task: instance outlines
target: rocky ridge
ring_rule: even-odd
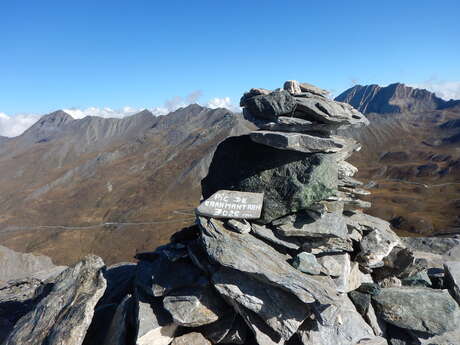
[[[351,345],[458,344],[460,322],[459,285],[460,240],[454,239],[403,240],[392,231],[389,222],[362,213],[362,209],[371,206],[359,198],[368,193],[353,176],[358,170],[345,160],[361,147],[357,142],[336,135],[336,130],[345,127],[367,125],[367,119],[351,106],[330,100],[325,91],[311,85],[288,80],[280,90],[252,89],[241,98],[244,115],[260,129],[247,135],[226,139],[217,147],[207,177],[201,182],[204,199],[221,190],[264,193],[264,202],[260,219],[252,220],[214,218],[200,213],[195,225],[175,233],[170,243],[150,252],[137,254],[138,264],[121,264],[106,268],[98,257],[90,256],[48,282],[46,289],[40,290],[35,306],[9,329],[4,345],[21,344],[132,344],[167,345],[230,344]],[[432,247],[439,248],[436,254],[426,250]]]

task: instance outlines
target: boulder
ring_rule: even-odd
[[[167,311],[163,307],[161,301],[157,299],[149,299],[144,296],[140,295],[136,297],[134,308],[134,317],[136,328],[136,345],[169,345],[173,339],[178,326],[173,323],[171,318]]]
[[[174,338],[173,343],[172,341],[171,345],[211,345],[211,342],[204,337],[201,333],[195,332],[191,332],[193,333],[188,333],[179,337]]]
[[[300,87],[300,83],[298,81],[294,80],[289,80],[284,83],[283,88],[285,90],[291,94],[293,94],[293,95],[302,93],[302,91]]]
[[[275,231],[280,235],[288,237],[294,236],[297,237],[319,238],[326,237],[335,237],[343,239],[348,239],[348,232],[344,218],[340,213],[328,213],[316,220],[311,217],[308,213],[302,212],[289,216],[288,217],[289,221],[282,225],[275,227]]]
[[[305,275],[294,268],[286,262],[284,256],[265,243],[249,234],[240,234],[227,230],[220,221],[213,219],[207,219],[200,217],[198,222],[202,231],[202,242],[210,259],[224,267],[240,271],[255,279],[287,291],[305,303],[329,304],[337,298],[333,282],[327,277],[316,277]]]
[[[390,254],[394,247],[401,244],[398,236],[390,229],[381,227],[380,228],[376,228],[363,237],[360,243],[360,250],[359,257],[363,265],[369,267],[378,267],[383,266],[383,259]]]
[[[448,288],[451,294],[456,300],[460,305],[460,262],[456,261],[457,262],[448,262],[444,264],[444,266],[446,274],[446,285]]]
[[[103,277],[102,270],[104,264],[101,258],[90,255],[85,258],[74,266],[67,269],[58,276],[49,294],[41,300],[33,310],[20,319],[7,339],[4,345],[29,344],[40,344],[45,342],[49,345],[57,344],[62,345],[77,345],[82,344],[87,330],[90,325],[94,312],[94,308],[106,289],[106,282]]]
[[[265,224],[275,219],[307,208],[311,205],[334,194],[337,188],[337,172],[335,163],[325,154],[307,154],[299,152],[279,150],[252,142],[249,136],[241,136],[228,138],[218,146],[206,177],[201,181],[203,197],[206,199],[219,190],[235,190],[239,191],[264,193],[264,202],[261,219],[256,221]],[[266,157],[270,157],[269,161]]]
[[[333,279],[337,287],[337,291],[344,293],[357,289],[361,285],[362,279],[362,274],[359,268],[359,264],[350,260],[350,255],[346,253],[344,254],[335,255],[335,259],[340,263],[342,269],[340,275],[336,278]]]
[[[321,153],[338,152],[348,143],[346,141],[338,137],[332,136],[327,138],[306,134],[287,132],[263,131],[254,131],[250,133],[251,141],[278,149],[302,152],[307,153]]]
[[[417,331],[435,335],[454,330],[460,326],[460,309],[458,305],[446,290],[436,290],[427,288],[413,287],[392,287],[382,289],[378,295],[372,296],[373,303],[376,310],[377,315],[387,322],[401,328],[413,331]]]
[[[324,255],[317,257],[318,264],[319,263],[322,267],[322,272],[333,277],[337,277],[341,275],[343,270],[342,259],[341,261],[342,256],[347,254],[339,254],[337,255]]]
[[[304,83],[300,83],[299,85],[301,92],[311,93],[316,95],[326,97],[329,93],[329,91],[325,90],[308,83],[302,82]]]
[[[320,274],[322,270],[322,266],[317,262],[316,258],[313,254],[305,252],[300,252],[293,260],[292,266],[304,273],[314,275],[318,275]]]
[[[248,109],[249,111],[254,117],[259,118],[271,120],[275,120],[279,116],[290,114],[294,111],[296,106],[296,102],[292,96],[288,92],[283,90],[284,91],[274,91],[269,94],[265,95],[258,95],[248,98],[242,99],[242,106]]]
[[[271,93],[271,90],[269,90],[261,88],[252,88],[251,90],[245,93],[244,94],[240,100],[240,106],[243,107],[247,99],[251,98],[255,96],[263,95],[267,95]]]
[[[351,106],[345,103],[336,102],[326,98],[307,94],[300,97],[298,96],[294,97],[296,104],[296,111],[294,116],[307,119],[308,120],[317,121],[325,123],[339,124],[345,126],[354,125],[352,126],[368,125],[369,122],[365,116]]]
[[[279,288],[264,283],[252,278],[247,275],[236,270],[222,268],[213,275],[212,279],[217,290],[230,304],[236,304],[258,315],[266,324],[269,327],[283,339],[288,340],[297,330],[302,323],[311,313],[307,306],[302,306],[301,302],[292,294]]]
[[[354,345],[360,341],[366,339],[374,338],[375,337],[372,329],[364,320],[360,314],[356,310],[353,304],[347,296],[343,295],[339,301],[325,309],[321,314],[322,323],[315,320],[307,320],[299,330],[303,345],[317,345],[322,344],[327,345],[331,344],[338,345]]]
[[[347,177],[351,177],[355,175],[358,171],[358,168],[357,168],[350,163],[349,163],[345,161],[340,161],[338,164],[338,173],[339,179]]]
[[[197,327],[215,322],[225,313],[227,306],[211,286],[207,285],[197,287],[176,290],[164,298],[163,301],[164,308],[170,313],[175,324],[186,327]]]

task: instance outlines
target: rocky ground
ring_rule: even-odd
[[[289,81],[279,90],[252,89],[240,99],[246,117],[260,129],[249,134],[227,139],[218,146],[207,176],[202,182],[203,197],[207,198],[221,190],[265,193],[261,217],[256,220],[220,219],[198,215],[195,225],[174,233],[170,242],[154,251],[137,254],[138,264],[120,264],[106,268],[101,258],[90,256],[56,276],[24,279],[24,290],[16,282],[4,283],[0,289],[0,330],[5,344],[78,344],[201,345],[207,344],[374,345],[460,345],[460,240],[456,238],[430,238],[404,239],[397,236],[386,221],[365,214],[361,210],[371,205],[360,197],[369,194],[353,176],[358,170],[345,160],[361,146],[355,141],[334,134],[343,127],[368,125],[367,118],[347,104],[333,101],[326,97],[326,92],[312,85]]]

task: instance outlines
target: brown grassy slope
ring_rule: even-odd
[[[368,213],[391,221],[401,234],[429,234],[443,232],[457,231],[460,224],[460,150],[459,144],[435,145],[436,141],[448,135],[445,130],[439,129],[438,125],[452,118],[460,118],[460,111],[456,109],[413,114],[382,115],[376,114],[367,115],[371,121],[371,126],[352,133],[364,146],[361,151],[353,155],[350,161],[360,169],[357,178],[367,183],[373,180],[377,185],[371,191],[370,201],[374,204]]]
[[[204,176],[208,163],[217,144],[228,136],[245,130],[238,117],[223,109],[214,111],[193,107],[164,117],[158,123],[142,132],[135,139],[128,139],[123,136],[104,145],[91,142],[87,149],[77,148],[62,153],[61,147],[74,138],[71,134],[39,144],[34,144],[0,157],[0,243],[18,251],[40,253],[50,256],[59,264],[69,264],[89,253],[94,253],[103,257],[108,264],[124,260],[130,260],[137,251],[149,250],[166,242],[171,234],[192,221],[192,216],[173,212],[182,209],[193,209],[198,204],[200,197],[199,181]],[[118,222],[125,223],[144,222],[149,224],[136,224],[97,226],[86,229],[42,228],[38,226],[84,226]]]

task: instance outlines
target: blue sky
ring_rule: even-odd
[[[458,0],[352,1],[139,1],[95,0],[63,1],[5,0],[0,2],[0,113],[10,117],[21,114],[43,114],[60,108],[99,111],[105,107],[112,109],[132,109],[164,107],[167,100],[173,100],[168,105],[187,102],[187,94],[200,95],[199,101],[204,104],[217,97],[214,103],[221,104],[236,103],[243,92],[252,87],[277,88],[287,79],[306,81],[339,93],[355,83],[365,84],[376,83],[384,85],[398,81],[445,91],[447,96],[460,94],[460,25],[458,19],[460,4]]]

